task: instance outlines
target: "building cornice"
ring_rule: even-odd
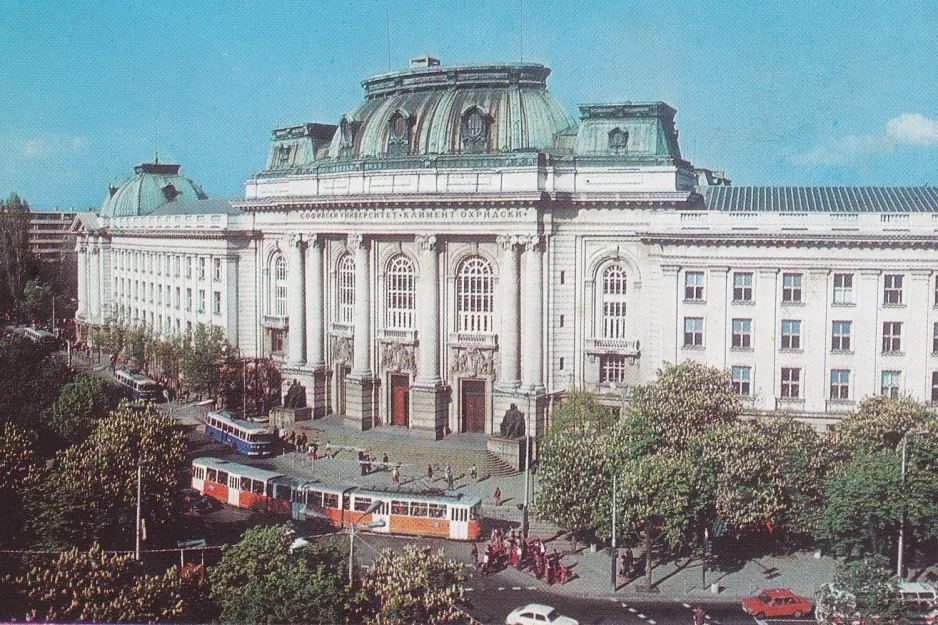
[[[847,234],[840,232],[827,234],[821,233],[801,234],[779,233],[699,233],[691,232],[669,233],[653,233],[645,232],[638,235],[642,243],[669,246],[713,246],[762,247],[767,246],[784,247],[883,248],[938,248],[938,236],[934,235],[899,234],[893,233],[880,235],[872,234]]]

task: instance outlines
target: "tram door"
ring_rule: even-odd
[[[391,425],[409,427],[409,376],[405,374],[391,374],[390,378],[391,396]]]
[[[336,398],[337,408],[336,412],[345,416],[347,408],[347,382],[346,378],[351,372],[351,367],[346,365],[339,367],[339,374],[337,377],[337,400]]]
[[[463,425],[462,430],[466,432],[485,432],[485,424],[486,386],[484,380],[463,380],[461,384],[461,401]]]
[[[468,539],[468,531],[469,509],[463,506],[449,506],[450,520],[450,539]]]

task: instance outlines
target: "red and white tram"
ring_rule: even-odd
[[[371,530],[382,533],[429,536],[462,540],[476,540],[480,534],[481,500],[477,497],[434,495],[381,491],[331,485],[215,458],[200,458],[193,461],[192,487],[202,493],[236,507],[280,513],[296,519],[321,518],[340,528],[355,523],[384,522]],[[364,513],[375,500],[382,504],[371,513]]]

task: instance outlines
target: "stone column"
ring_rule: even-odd
[[[435,235],[416,235],[416,242],[420,251],[420,275],[418,281],[419,289],[417,293],[418,309],[418,334],[419,348],[417,364],[418,370],[415,385],[434,389],[441,384],[439,349],[439,301],[440,297],[439,260]]]
[[[499,338],[499,351],[501,366],[499,386],[503,389],[508,390],[517,388],[519,384],[519,365],[520,361],[519,344],[519,322],[520,312],[519,289],[519,258],[518,253],[519,237],[506,235],[498,237],[498,242],[503,251],[502,258],[502,268],[500,273],[501,319],[501,332]]]
[[[533,235],[525,239],[524,264],[525,274],[523,284],[523,293],[522,346],[522,386],[525,391],[537,393],[543,392],[543,281],[543,247],[542,236]]]
[[[100,288],[99,284],[100,276],[100,244],[98,238],[90,239],[90,258],[88,278],[89,301],[87,310],[89,323],[94,324],[98,323],[100,316]]]
[[[296,366],[305,363],[305,282],[304,245],[300,235],[294,235],[290,244],[288,260],[288,301],[289,331],[288,338],[289,344],[288,361],[290,365]]]
[[[306,362],[314,368],[318,369],[325,366],[324,348],[324,322],[323,244],[321,240],[315,233],[306,236],[307,242],[306,293],[307,348]]]
[[[420,273],[417,284],[418,333],[417,376],[413,385],[410,417],[412,430],[415,434],[438,440],[443,438],[448,420],[448,408],[445,389],[440,374],[440,293],[439,254],[436,235],[416,235],[415,240],[420,252]]]
[[[307,403],[312,409],[312,418],[321,418],[330,412],[329,389],[330,372],[326,369],[325,354],[325,328],[324,299],[325,289],[324,280],[323,241],[318,235],[310,234],[306,236],[307,246],[306,293],[307,326],[306,359],[307,365],[312,368],[311,385],[307,387]]]
[[[355,315],[354,354],[352,376],[359,378],[370,378],[374,376],[371,367],[371,318],[369,242],[364,240],[361,234],[353,234],[348,236],[348,245],[354,251],[355,261]]]
[[[86,240],[82,237],[78,237],[76,242],[77,264],[77,282],[78,304],[76,313],[76,317],[83,319],[86,317],[88,308],[88,290],[87,273],[88,269],[87,246]]]
[[[346,422],[349,426],[362,430],[370,429],[374,424],[378,412],[377,385],[371,365],[372,338],[371,309],[370,266],[369,241],[365,240],[362,235],[357,233],[348,235],[348,246],[355,254],[355,318],[353,368],[347,379],[346,392]]]

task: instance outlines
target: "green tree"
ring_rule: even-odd
[[[23,295],[23,290],[34,269],[35,260],[29,246],[28,228],[29,224],[29,205],[13,192],[6,201],[0,200],[0,291],[3,295],[1,300],[3,311],[19,311]]]
[[[898,581],[891,573],[886,559],[880,556],[873,556],[858,560],[841,563],[835,571],[833,582],[822,587],[818,594],[818,602],[825,616],[822,625],[833,625],[848,618],[854,618],[859,625],[865,625],[873,623],[892,624],[905,622],[906,610],[902,600]]]
[[[348,593],[343,581],[342,557],[330,546],[310,545],[293,550],[290,546],[295,537],[287,525],[248,529],[239,543],[223,547],[221,561],[210,569],[211,596],[221,609],[221,621],[243,623],[337,623],[343,620],[347,611]]]
[[[72,550],[62,553],[55,562],[45,566],[36,566],[15,581],[25,608],[20,616],[30,620],[99,622],[157,622],[183,619],[187,616],[205,616],[202,604],[206,597],[206,587],[198,576],[182,577],[175,566],[161,576],[144,575],[143,566],[129,555],[107,554],[96,543],[87,551]]]
[[[190,388],[199,393],[211,393],[215,390],[220,364],[231,351],[231,347],[224,335],[223,329],[217,326],[208,326],[204,324],[199,324],[193,333],[189,344],[183,353],[182,363],[182,374],[186,384]]]
[[[173,519],[172,496],[178,484],[178,476],[186,470],[186,436],[171,417],[151,406],[137,408],[125,403],[106,418],[99,421],[91,435],[82,442],[57,453],[47,476],[29,499],[32,525],[44,545],[57,548],[88,547],[95,541],[126,548],[133,544],[134,532],[127,529],[134,526],[137,487],[137,459],[142,469],[142,509],[149,524],[158,526]]]
[[[381,554],[362,582],[371,607],[371,612],[365,622],[375,625],[408,625],[414,623],[433,625],[445,623],[465,623],[471,619],[464,610],[468,605],[462,583],[461,564],[444,559],[442,550],[435,553],[428,548],[420,548],[414,545],[405,545],[401,552],[386,550]]]
[[[80,374],[62,388],[55,404],[45,411],[45,416],[49,426],[66,444],[78,443],[89,435],[99,420],[116,408],[120,400],[120,390],[107,380],[93,376]]]
[[[20,429],[10,422],[0,424],[0,511],[0,546],[8,547],[20,539],[23,519],[23,499],[28,489],[39,483],[40,475],[39,459],[35,451],[36,438],[34,434]]]
[[[24,287],[20,307],[22,312],[27,318],[35,320],[40,324],[49,322],[51,318],[52,290],[50,286],[35,279],[27,281]]]
[[[859,450],[874,452],[884,450],[895,450],[899,448],[905,435],[925,429],[928,424],[934,422],[935,417],[925,405],[906,397],[896,399],[883,396],[871,396],[860,403],[857,411],[849,415],[837,425],[836,436],[843,457],[848,458]]]
[[[103,326],[96,327],[92,329],[92,342],[107,354],[121,354],[127,342],[127,329],[122,323],[112,321]]]
[[[702,432],[713,423],[735,423],[741,411],[740,397],[733,390],[728,370],[724,371],[692,361],[686,361],[678,365],[667,364],[653,383],[636,387],[630,396],[629,411],[639,422],[649,424],[661,445],[679,450],[685,447],[689,439]]]
[[[39,449],[44,449],[51,436],[53,440],[56,436],[47,429],[43,416],[44,411],[55,402],[62,386],[72,379],[73,374],[64,361],[53,356],[50,347],[32,342],[22,337],[14,337],[6,341],[0,341],[0,397],[9,399],[0,403],[0,422],[8,421],[25,430],[36,432],[39,438]]]

